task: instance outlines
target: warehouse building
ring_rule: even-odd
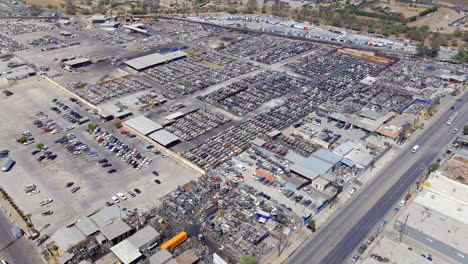
[[[162,129],[162,126],[155,122],[142,115],[125,121],[126,125],[140,133],[146,136],[158,130]]]
[[[126,224],[126,223],[121,220],[118,220],[100,229],[100,231],[106,238],[106,239],[114,244],[118,243],[126,238],[133,233],[133,229]]]
[[[149,133],[149,137],[155,141],[159,144],[166,147],[170,147],[176,145],[180,140],[177,136],[167,131],[167,130],[162,129],[160,130],[159,130],[150,134]]]
[[[452,259],[458,263],[468,264],[468,206],[466,202],[466,197],[468,197],[468,186],[450,179],[444,176],[438,171],[429,178],[423,186],[423,190],[400,216],[395,222],[393,228],[398,232],[403,232],[406,243],[410,243],[407,239],[414,240]]]
[[[124,63],[132,69],[136,70],[137,71],[142,71],[149,68],[162,64],[179,59],[186,57],[188,54],[182,51],[174,51],[176,52],[166,53],[168,54],[155,53],[126,61]]]
[[[324,149],[320,149],[304,160],[302,162],[296,163],[290,167],[291,172],[298,174],[300,176],[313,180],[319,176],[322,176],[326,174],[336,165],[344,158],[337,154]]]

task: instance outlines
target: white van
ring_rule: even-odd
[[[419,149],[419,145],[415,145],[412,150],[412,153],[418,152],[416,151]]]

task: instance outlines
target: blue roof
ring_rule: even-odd
[[[332,163],[333,165],[339,162],[343,157],[342,157],[339,155],[330,151],[323,149],[319,149],[319,150],[312,154],[312,156],[314,156],[318,158],[330,162],[328,163]]]

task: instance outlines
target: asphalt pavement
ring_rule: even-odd
[[[394,161],[387,166],[366,186],[357,192],[354,199],[344,208],[326,225],[319,230],[307,241],[289,258],[288,263],[334,264],[351,262],[349,257],[367,237],[371,231],[383,218],[385,214],[395,206],[404,196],[407,192],[409,187],[414,184],[420,176],[422,166],[427,167],[446,150],[446,146],[452,142],[455,136],[451,131],[455,128],[459,128],[468,122],[468,115],[460,115],[449,127],[445,124],[452,112],[468,113],[468,104],[464,103],[468,100],[468,94],[464,94],[462,102],[457,102],[454,110],[447,110],[430,125],[425,127],[423,133],[417,138],[409,141],[406,147]],[[411,154],[411,150],[414,145],[420,145],[418,152]]]
[[[34,245],[24,237],[17,239],[12,235],[11,229],[13,225],[4,213],[0,211],[0,259],[7,261],[10,264],[16,264],[39,263],[43,263],[43,260],[37,252]]]

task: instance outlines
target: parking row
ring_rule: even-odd
[[[208,131],[218,127],[230,121],[229,119],[224,116],[209,109],[203,108],[187,114],[181,118],[170,124],[164,127],[165,129],[174,134],[180,138],[187,141],[192,139]]]
[[[74,91],[77,95],[83,98],[89,102],[95,105],[115,97],[129,93],[133,92],[147,89],[152,88],[151,84],[145,81],[138,79],[134,77],[129,77],[125,78],[121,78],[117,80],[98,85],[94,85],[88,86],[84,88],[78,89]]]
[[[243,115],[256,109],[262,104],[272,99],[277,98],[298,89],[306,84],[306,80],[290,76],[284,73],[273,73],[270,75],[267,73],[263,73],[254,77],[232,84],[205,96],[199,97],[200,100],[216,105],[218,105],[238,115]]]
[[[316,77],[333,70],[340,66],[350,62],[356,59],[354,56],[337,52],[331,52],[326,47],[319,52],[303,57],[299,58],[296,62],[291,63],[285,66],[290,67],[292,72],[298,73],[311,78]]]
[[[317,45],[307,42],[296,41],[292,41],[285,45],[271,49],[265,51],[250,58],[251,59],[262,63],[270,65],[281,61],[285,59],[311,50],[318,47]]]

